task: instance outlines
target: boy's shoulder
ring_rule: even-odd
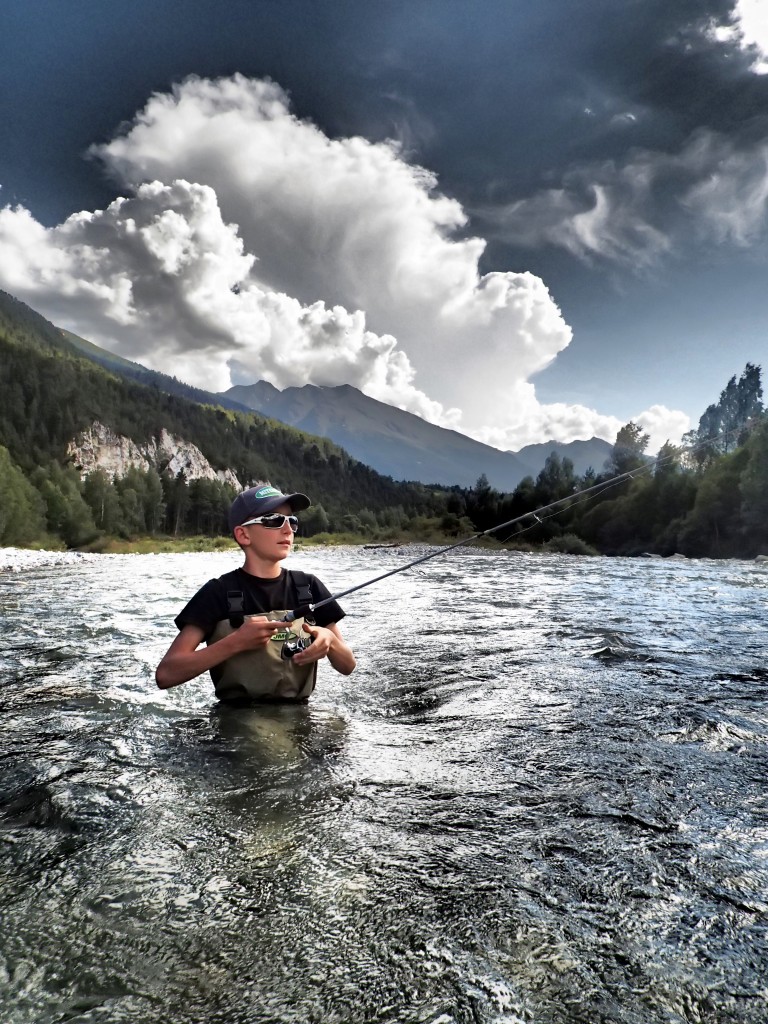
[[[260,578],[251,576],[240,568],[235,569],[208,581],[201,589],[223,595],[230,591],[241,591],[245,589],[258,589],[266,584],[270,587],[283,585],[289,583],[298,586],[313,585],[317,579],[315,575],[296,569],[288,569],[283,567],[280,575],[273,580],[261,580]]]
[[[198,594],[213,594],[226,593],[227,590],[233,589],[237,589],[240,582],[238,570],[234,570],[217,577],[211,578],[199,588]]]
[[[237,568],[209,581],[209,585],[212,584],[230,589],[233,589],[236,583],[241,582],[241,570]]]

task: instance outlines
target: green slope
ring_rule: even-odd
[[[7,448],[13,461],[27,474],[53,459],[64,464],[67,442],[96,419],[140,444],[159,434],[162,428],[196,445],[216,469],[231,468],[242,482],[269,476],[278,485],[306,491],[332,515],[339,517],[362,510],[400,506],[410,515],[433,514],[442,508],[443,498],[423,486],[396,483],[360,463],[330,441],[301,432],[249,411],[221,408],[222,398],[190,389],[168,377],[147,371],[147,383],[125,376],[126,369],[144,370],[60,329],[13,297],[0,292],[0,444]],[[199,395],[220,407],[214,408],[200,403]],[[183,390],[195,392],[196,398],[184,397]]]

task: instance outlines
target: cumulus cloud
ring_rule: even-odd
[[[737,0],[733,10],[731,20],[727,23],[713,26],[711,34],[719,41],[736,41],[740,47],[753,56],[752,70],[758,74],[768,74],[768,8],[763,0]]]
[[[614,416],[604,414],[586,406],[555,403],[542,404],[538,402],[533,385],[527,382],[518,385],[515,400],[519,418],[510,425],[501,427],[490,425],[477,436],[486,443],[502,449],[518,449],[527,444],[537,443],[543,439],[565,442],[595,437],[614,442],[618,431],[626,422]],[[656,454],[665,442],[678,443],[691,426],[689,417],[685,413],[655,404],[650,409],[640,411],[630,418],[649,435],[648,454]]]
[[[653,405],[647,410],[640,412],[633,419],[649,436],[648,453],[655,455],[665,443],[679,444],[684,434],[690,430],[692,425],[689,416],[677,410],[671,410],[662,405]]]
[[[376,335],[366,329],[364,314],[317,302],[305,307],[290,295],[265,288],[251,277],[256,258],[246,252],[235,226],[224,224],[213,189],[179,179],[168,186],[156,181],[139,186],[132,198],[115,200],[105,211],[76,214],[57,227],[46,230],[23,208],[0,210],[0,258],[4,286],[76,333],[96,340],[118,353],[212,391],[227,389],[236,375],[248,380],[267,379],[279,386],[302,384],[309,379],[318,384],[350,383],[380,390],[426,416],[450,416],[412,384],[413,369],[392,337]]]
[[[568,345],[572,334],[542,280],[529,273],[478,272],[485,241],[464,236],[468,218],[458,202],[440,194],[431,172],[407,162],[397,146],[353,138],[333,139],[291,112],[288,97],[275,83],[236,76],[219,81],[191,78],[165,94],[153,96],[131,125],[109,143],[94,149],[126,194],[104,210],[77,213],[56,227],[44,228],[22,206],[0,210],[0,285],[62,325],[123,355],[212,391],[263,378],[276,386],[352,384],[373,397],[508,449],[535,440],[614,435],[619,422],[582,407],[540,406],[529,379]],[[578,229],[596,247],[608,228],[606,219],[595,218]]]
[[[486,218],[495,220],[499,236],[514,245],[530,248],[546,245],[559,246],[585,261],[600,259],[620,263],[641,270],[657,265],[662,258],[681,249],[691,239],[697,242],[729,242],[740,247],[753,244],[765,234],[768,211],[768,139],[742,144],[705,129],[696,131],[679,151],[673,154],[635,149],[623,163],[608,161],[571,168],[558,187],[544,190],[494,211],[484,210]]]
[[[440,194],[432,173],[405,160],[395,144],[371,143],[360,137],[333,139],[291,112],[288,97],[276,83],[236,77],[224,80],[189,79],[166,94],[153,96],[126,132],[95,151],[120,181],[136,186],[146,180],[168,181],[178,176],[214,187],[225,220],[236,223],[247,250],[258,256],[254,276],[266,287],[281,289],[308,304],[320,299],[349,310],[364,309],[369,330],[395,338],[416,372],[419,384],[444,404],[460,406],[469,425],[488,415],[489,399],[504,410],[502,380],[523,380],[550,363],[570,341],[571,333],[542,282],[531,274],[479,274],[478,264],[485,245],[483,239],[460,237],[468,219],[458,202]]]
[[[567,405],[563,403],[542,404],[537,400],[534,386],[528,382],[521,382],[515,386],[514,401],[517,417],[508,424],[490,423],[477,435],[480,440],[497,448],[515,450],[525,445],[547,440],[566,442],[577,439],[588,439],[594,436],[613,441],[623,422],[616,417],[602,414],[595,410],[581,405]]]

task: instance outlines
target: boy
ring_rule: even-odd
[[[348,676],[356,666],[354,654],[344,640],[337,623],[345,614],[335,601],[317,610],[315,619],[299,618],[290,623],[282,622],[285,612],[322,601],[331,594],[318,578],[280,566],[291,550],[298,523],[295,513],[309,507],[310,499],[302,493],[284,494],[267,482],[260,482],[236,496],[229,513],[229,526],[245,557],[243,567],[206,583],[193,597],[175,620],[180,631],[156,669],[156,684],[162,689],[172,688],[209,670],[219,699],[227,701],[305,701],[314,689],[318,661],[327,657],[334,669]]]

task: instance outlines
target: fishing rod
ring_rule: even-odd
[[[657,457],[641,466],[625,472],[607,481],[602,481],[574,494],[569,495],[492,527],[475,533],[453,543],[426,554],[366,581],[330,596],[318,602],[305,605],[286,613],[284,621],[291,622],[298,618],[303,617],[328,604],[427,561],[446,554],[479,539],[516,525],[529,519],[533,520],[529,528],[542,522],[542,516],[557,509],[569,507],[579,503],[595,493],[611,489],[626,480],[633,479],[639,474],[650,470],[663,462],[674,459],[674,454],[663,458]],[[712,442],[706,441],[687,450],[691,452]]]

